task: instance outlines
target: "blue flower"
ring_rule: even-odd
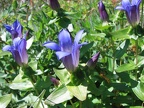
[[[55,51],[56,51],[56,56],[57,54],[58,59],[61,59],[66,69],[70,72],[71,72],[75,71],[79,63],[80,49],[81,46],[85,44],[87,43],[85,43],[79,44],[80,39],[82,38],[83,30],[81,30],[77,33],[75,38],[74,41],[75,42],[72,42],[70,34],[66,29],[62,29],[59,33],[58,35],[59,43],[60,44],[54,43],[56,42],[51,42],[49,41],[43,44],[43,46],[44,46]]]
[[[27,43],[25,38],[24,38],[16,37],[18,38],[14,38],[13,43],[10,47],[10,45],[6,45],[5,48],[4,46],[2,50],[4,51],[8,51],[11,52],[16,62],[21,66],[22,66],[28,63],[28,57],[26,49],[26,45]]]
[[[100,17],[102,20],[103,21],[108,21],[109,19],[109,17],[106,10],[104,5],[102,1],[101,0],[98,4],[98,8],[100,16]]]
[[[19,21],[17,19],[11,26],[9,25],[4,24],[4,26],[8,32],[10,32],[12,36],[12,39],[19,37],[22,38],[22,32],[23,28]]]
[[[127,18],[129,23],[134,27],[139,23],[140,19],[140,12],[139,8],[141,1],[142,0],[132,0],[131,2],[128,0],[122,0],[121,4],[122,2],[122,6],[118,6],[115,8],[121,10],[125,11]]]

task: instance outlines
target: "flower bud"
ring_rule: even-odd
[[[49,4],[50,6],[53,10],[57,10],[60,9],[60,5],[58,1],[59,0],[49,0]]]
[[[109,19],[109,17],[106,10],[104,5],[102,1],[101,0],[98,4],[98,8],[100,16],[100,17],[102,20],[103,21],[108,21]]]
[[[56,86],[60,85],[59,84],[59,80],[55,79],[57,78],[51,77],[50,79],[52,83]]]
[[[99,51],[98,53],[93,56],[89,61],[88,59],[87,66],[92,69],[94,68],[96,63],[98,60],[100,53]]]

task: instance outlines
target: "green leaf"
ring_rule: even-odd
[[[138,87],[132,88],[132,89],[136,96],[142,101],[144,101],[144,93],[141,89],[140,85],[140,81],[137,86]]]
[[[0,50],[0,57],[2,57],[6,55],[9,55],[7,56],[11,55],[11,53],[7,51],[4,51]]]
[[[19,73],[12,82],[13,83],[9,84],[9,87],[14,90],[26,90],[32,88],[33,88],[33,87],[32,83],[27,79],[29,78],[23,78],[25,79],[22,78],[24,74],[23,71],[22,72],[21,69]]]
[[[130,106],[130,108],[142,108],[142,106]]]
[[[93,46],[94,42],[92,42],[88,44],[83,46],[82,47],[80,50],[80,57],[81,57]]]
[[[37,70],[37,61],[33,59],[31,59],[31,60],[28,64],[34,71]]]
[[[124,52],[125,54],[130,43],[130,40],[125,40],[125,41],[120,44],[120,45],[117,49],[114,55],[116,58],[121,58],[124,54]]]
[[[53,105],[61,103],[66,101],[72,99],[73,95],[70,93],[65,85],[62,85],[56,89],[49,95],[45,101],[45,104],[53,106]]]
[[[111,33],[110,33],[114,39],[115,40],[119,40],[130,39],[130,36],[128,35],[129,29],[129,27],[127,28],[115,31]]]
[[[12,94],[9,94],[5,95],[1,97],[0,98],[0,108],[6,108],[7,106],[10,102],[12,98]]]
[[[87,87],[82,85],[80,85],[76,86],[72,84],[71,86],[71,84],[67,86],[67,88],[75,97],[81,101],[84,101],[86,98],[87,94],[88,90],[87,92]]]
[[[116,69],[116,72],[123,72],[133,70],[137,68],[136,63],[135,65],[132,61],[131,63],[123,64]]]
[[[138,61],[137,66],[139,67],[144,64],[144,57],[142,56],[138,56],[137,59],[137,63]],[[135,60],[136,60],[136,59],[135,58]]]
[[[108,29],[110,26],[106,23],[101,24],[103,25],[98,25],[95,27],[96,29],[101,31],[104,30]]]
[[[27,48],[28,50],[31,46],[34,40],[34,36],[31,37],[31,38],[27,40],[26,50]]]
[[[53,69],[57,77],[60,79],[61,83],[66,84],[68,84],[70,81],[70,74],[66,69],[62,69],[60,70],[53,68],[55,69]]]
[[[45,90],[40,94],[39,98],[38,96],[34,96],[32,93],[24,97],[21,101],[25,101],[25,102],[30,104],[26,105],[26,104],[24,105],[28,107],[25,108],[29,107],[30,108],[48,108],[46,104],[44,104],[44,100],[43,102],[42,98],[45,92]],[[20,106],[20,108],[21,108],[21,107]]]
[[[40,104],[42,101],[44,95],[46,91],[47,90],[43,90],[39,97],[40,97],[38,102],[35,104],[34,108],[39,108]]]

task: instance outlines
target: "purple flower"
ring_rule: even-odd
[[[49,3],[50,7],[54,10],[58,10],[60,8],[60,4],[59,4],[58,0],[49,0]]]
[[[9,25],[4,24],[4,26],[8,32],[10,32],[12,36],[12,39],[19,37],[22,38],[22,32],[23,28],[19,21],[17,19],[11,26]]]
[[[80,39],[82,38],[83,30],[81,30],[77,33],[75,38],[74,41],[75,42],[72,42],[70,34],[66,29],[62,29],[59,33],[58,35],[59,43],[59,44],[54,43],[56,42],[51,42],[49,41],[43,44],[43,46],[44,46],[53,50],[56,51],[56,56],[57,54],[58,59],[61,59],[66,69],[70,72],[71,72],[75,71],[77,67],[79,62],[79,58],[80,48],[82,45],[87,44],[85,43],[79,44]]]
[[[128,0],[122,0],[121,4],[123,5],[121,6],[117,6],[116,9],[123,10],[125,11],[128,21],[133,27],[137,25],[139,23],[140,19],[140,12],[139,8],[141,1],[142,0],[132,0],[131,2]]]
[[[96,63],[98,60],[100,53],[99,51],[98,53],[93,56],[87,63],[87,66],[90,68],[94,68]]]
[[[18,37],[13,39],[13,43],[10,47],[10,45],[6,45],[5,48],[4,46],[2,50],[4,51],[8,51],[11,52],[16,62],[21,66],[26,65],[28,62],[28,57],[27,53],[26,46],[27,43],[25,37],[26,39],[26,35],[29,33],[25,33],[27,34],[22,38]]]
[[[109,17],[105,8],[105,6],[101,0],[98,4],[98,8],[100,16],[100,18],[104,21],[108,21],[109,19]]]

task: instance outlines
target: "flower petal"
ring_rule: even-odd
[[[64,57],[70,55],[71,53],[61,51],[57,51],[56,54],[59,60]]]
[[[82,35],[84,31],[85,30],[80,30],[76,35],[74,41],[74,42],[78,44],[78,43],[82,37],[84,35]]]
[[[25,64],[27,64],[28,60],[28,57],[26,47],[26,40],[25,39],[21,39],[19,44],[18,51],[21,58],[21,62]]]
[[[11,26],[4,24],[4,28],[5,27],[7,31],[11,33]]]
[[[62,58],[62,61],[66,69],[70,72],[74,72],[77,67],[74,65],[73,64],[73,59],[71,54]]]
[[[13,44],[14,48],[17,49],[18,49],[19,45],[21,41],[21,38],[19,37],[15,38],[14,37]]]
[[[131,3],[133,5],[139,5],[141,2],[141,0],[132,0]]]
[[[44,43],[43,46],[45,46],[47,48],[51,49],[55,51],[60,51],[60,49],[59,45],[54,42],[49,42],[51,41]]]
[[[122,10],[126,10],[121,6],[118,6],[114,9]]]
[[[126,10],[127,7],[131,6],[131,4],[129,0],[122,0],[122,7]]]
[[[7,51],[11,52],[12,48],[10,45],[7,45],[2,48],[3,51]]]
[[[22,38],[22,32],[23,28],[19,21],[17,20],[16,20],[13,25],[14,25],[14,29],[17,31],[18,35],[18,37]]]
[[[14,50],[13,53],[14,55],[13,56],[16,62],[21,66],[23,65],[20,54],[17,50]]]
[[[66,29],[62,29],[58,35],[60,47],[61,47],[61,51],[70,52],[71,52],[72,46],[72,42],[70,34]]]

